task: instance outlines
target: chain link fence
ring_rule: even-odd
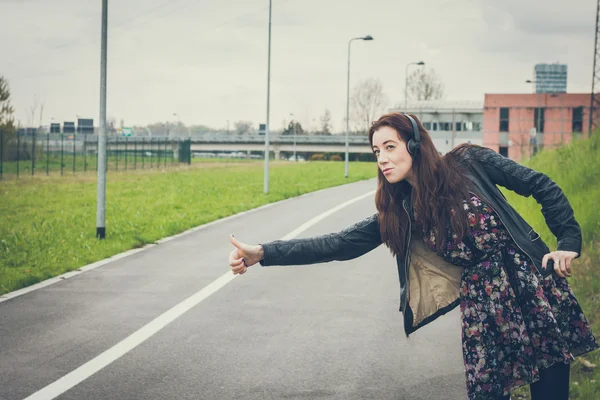
[[[97,172],[98,164],[98,135],[39,133],[34,130],[19,134],[13,131],[0,130],[0,180],[13,179],[28,175],[60,175]],[[158,137],[108,137],[106,146],[107,160],[107,171],[122,171],[142,169],[163,169],[178,165],[191,163],[191,141],[180,138]]]

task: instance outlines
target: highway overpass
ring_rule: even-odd
[[[279,159],[282,152],[291,154],[295,150],[299,153],[307,152],[314,153],[345,153],[345,135],[297,135],[294,140],[294,135],[270,135],[270,149],[275,155],[275,159]],[[265,150],[265,135],[245,135],[214,133],[192,135],[191,140],[191,153],[222,152],[243,152],[247,153]],[[135,136],[131,137],[108,137],[107,147],[108,151],[150,151],[173,152],[176,159],[181,142],[191,138],[179,137],[160,137]],[[481,145],[483,141],[483,133],[479,131],[468,131],[456,132],[456,136],[452,139],[452,132],[429,132],[435,146],[441,153],[445,153],[458,144],[468,142]],[[367,136],[349,136],[349,153],[371,153]],[[79,151],[83,150],[84,144],[81,134],[73,145],[72,140],[62,142],[56,138],[52,138],[48,143],[51,150],[58,150],[63,145],[67,150],[73,147]],[[96,152],[97,135],[88,135],[85,144],[85,151]]]

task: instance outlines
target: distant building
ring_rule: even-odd
[[[536,93],[567,93],[567,64],[557,64],[539,64],[535,65],[534,70]]]
[[[408,103],[406,109],[402,104],[389,111],[394,111],[407,112],[416,115],[430,135],[438,151],[444,154],[456,146],[462,143],[483,144],[483,134],[482,130],[483,120],[483,104],[479,101],[457,101],[430,100],[426,101],[412,101]]]
[[[517,161],[530,156],[542,148],[554,148],[571,141],[573,134],[587,134],[588,129],[589,107],[591,98],[591,94],[543,93],[531,94],[485,94],[483,117],[483,145]]]

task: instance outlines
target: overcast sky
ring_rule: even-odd
[[[380,78],[391,105],[403,102],[406,63],[422,60],[439,74],[445,86],[445,100],[483,100],[484,93],[531,93],[531,87],[523,81],[531,79],[535,63],[568,63],[568,92],[587,92],[591,90],[596,0],[273,0],[271,71],[271,127],[279,129],[292,112],[304,126],[316,124],[326,108],[330,109],[335,130],[342,131],[345,112],[347,68],[347,43],[350,38],[371,34],[375,41],[356,41],[352,43],[351,86],[366,78]],[[172,113],[179,113],[183,123],[227,128],[227,121],[250,120],[257,124],[266,120],[268,21],[268,0],[109,0],[108,75],[107,114],[130,126],[177,119]],[[44,104],[43,124],[82,117],[99,118],[100,42],[101,0],[0,0],[0,74],[8,78],[17,119],[26,125],[32,105]]]

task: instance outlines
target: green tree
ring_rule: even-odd
[[[2,154],[0,154],[0,159],[4,161],[8,161],[11,154],[9,150],[10,145],[14,140],[16,133],[16,129],[14,123],[14,118],[13,116],[14,110],[10,103],[10,92],[8,82],[4,77],[0,76],[0,133]]]
[[[5,128],[14,127],[14,120],[13,116],[14,110],[10,103],[10,92],[8,82],[4,77],[0,76],[0,127]]]

